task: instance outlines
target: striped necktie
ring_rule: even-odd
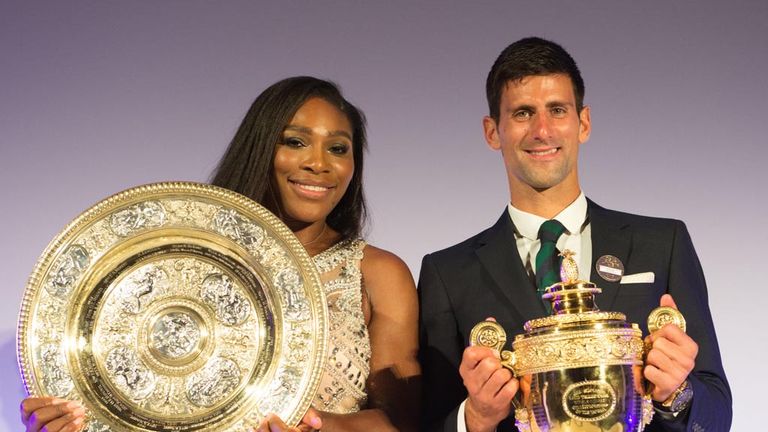
[[[560,259],[558,250],[556,246],[557,240],[567,230],[558,220],[546,220],[540,227],[538,234],[540,240],[541,246],[536,256],[535,261],[536,268],[535,273],[537,292],[540,296],[544,294],[546,288],[559,281]],[[545,302],[545,306],[549,306],[549,302]],[[550,307],[547,307],[548,312]]]

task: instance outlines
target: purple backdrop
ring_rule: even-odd
[[[499,51],[511,41],[530,34],[549,37],[563,44],[578,60],[587,84],[586,102],[592,106],[593,136],[582,149],[581,172],[585,193],[603,205],[637,213],[679,218],[687,221],[710,284],[709,298],[735,400],[734,430],[752,430],[759,426],[764,374],[754,371],[767,355],[765,346],[744,329],[760,331],[768,300],[762,295],[764,250],[768,243],[765,228],[768,147],[761,131],[768,120],[768,88],[764,75],[768,67],[768,3],[759,1],[545,2],[523,5],[508,1],[451,2],[253,1],[69,2],[4,0],[0,5],[0,169],[2,214],[0,260],[7,298],[0,305],[0,431],[19,430],[17,408],[23,392],[15,361],[15,320],[26,280],[43,248],[65,224],[95,202],[125,188],[159,180],[205,180],[252,100],[266,85],[289,75],[308,74],[334,79],[368,115],[371,145],[366,168],[366,186],[373,214],[369,240],[404,257],[417,278],[421,255],[454,243],[494,223],[508,197],[501,156],[487,149],[481,135],[485,75]]]

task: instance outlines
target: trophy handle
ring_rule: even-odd
[[[517,377],[518,375],[515,367],[516,357],[514,352],[503,349],[507,339],[506,331],[496,321],[483,321],[474,326],[470,334],[469,341],[471,346],[482,346],[490,348],[498,353],[502,366],[510,370]]]
[[[515,377],[519,377],[519,372],[516,368],[516,357],[513,351],[503,349],[507,339],[506,333],[502,326],[494,321],[484,321],[475,325],[471,331],[469,341],[471,346],[484,346],[492,349],[499,354],[501,365],[511,371]],[[528,432],[532,430],[531,425],[532,412],[525,406],[522,387],[520,387],[512,401],[516,419],[515,424],[519,431],[524,432]]]
[[[677,326],[684,332],[686,332],[686,322],[683,315],[675,308],[663,306],[655,308],[649,315],[647,321],[647,326],[650,334],[657,331],[667,324],[672,324]],[[642,405],[643,419],[644,426],[647,426],[651,421],[654,414],[654,410],[652,402],[651,394],[654,389],[654,384],[644,379],[645,383],[646,382]],[[647,355],[651,348],[651,346],[645,343],[643,351],[643,362],[645,366]]]

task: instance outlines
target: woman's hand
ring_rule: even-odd
[[[319,431],[322,426],[322,420],[319,412],[313,408],[310,408],[304,416],[300,425],[296,427],[291,427],[287,425],[275,414],[270,414],[265,417],[259,425],[255,432],[306,432]]]
[[[50,397],[30,397],[23,400],[20,406],[21,419],[26,428],[26,432],[36,432],[40,431],[51,432],[75,432],[81,430],[85,419],[85,409],[77,401],[68,401],[63,399]]]

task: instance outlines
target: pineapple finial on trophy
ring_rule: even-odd
[[[579,279],[579,269],[574,257],[576,253],[567,249],[560,254],[563,258],[561,265],[560,272],[561,282],[556,283],[546,289],[546,293],[541,297],[545,300],[552,302],[552,311],[554,315],[589,312],[599,310],[594,301],[594,295],[600,293],[601,289],[591,282],[584,281]]]
[[[572,251],[567,249],[558,255],[563,258],[560,270],[560,275],[562,283],[571,284],[579,280],[579,273],[578,266],[573,257],[576,254]]]

